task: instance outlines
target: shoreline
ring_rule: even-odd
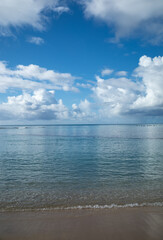
[[[99,240],[112,239],[119,240],[123,239],[136,240],[140,239],[145,240],[163,240],[163,207],[136,207],[130,208],[125,208],[99,209],[86,209],[52,210],[36,211],[14,212],[0,212],[0,240],[18,240],[22,239],[29,240],[39,239],[58,240],[81,240],[85,239],[94,240],[101,239]]]

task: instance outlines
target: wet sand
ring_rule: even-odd
[[[151,208],[145,207],[143,208],[110,209],[106,210],[105,209],[83,210],[65,210],[34,212],[10,212],[0,213],[0,240],[72,240],[123,240],[163,240],[163,208],[155,207]]]

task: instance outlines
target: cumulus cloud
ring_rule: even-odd
[[[48,91],[44,89],[38,89],[31,94],[25,91],[21,95],[8,97],[6,102],[0,103],[0,120],[79,120],[88,119],[93,117],[96,115],[92,112],[91,103],[86,99],[80,102],[78,106],[75,104],[72,105],[72,109],[68,109],[63,103],[61,98],[56,102],[55,95],[55,91]]]
[[[0,29],[1,29],[0,33],[4,35],[9,33],[9,28],[12,27],[20,27],[26,25],[32,26],[33,27],[39,30],[43,29],[47,20],[47,15],[45,14],[49,11],[60,13],[67,11],[66,12],[68,11],[68,7],[62,4],[63,1],[59,0],[6,0],[1,0],[0,3]]]
[[[66,91],[77,91],[77,89],[73,86],[75,78],[69,73],[62,73],[56,72],[52,70],[48,70],[45,68],[39,67],[41,66],[31,64],[27,66],[21,65],[17,65],[15,69],[14,70],[9,68],[8,68],[6,63],[2,61],[0,61],[0,92],[4,92],[8,89],[12,88],[23,89],[29,89],[34,90],[39,88],[52,89],[60,89]]]
[[[41,119],[45,120],[58,119],[67,119],[69,113],[67,108],[63,105],[62,100],[60,100],[57,102],[54,96],[54,91],[47,91],[44,89],[40,89],[34,91],[33,95],[30,94],[25,92],[21,95],[16,96],[8,97],[8,101],[5,103],[0,104],[0,119],[14,119],[19,120],[23,119],[28,120],[32,120]]]
[[[44,40],[42,38],[38,37],[32,37],[28,39],[28,42],[38,45],[40,45],[44,43]]]
[[[103,79],[98,76],[96,77],[97,81],[97,85],[92,89],[94,93],[94,98],[96,102],[100,105],[100,114],[107,116],[118,115],[133,114],[156,115],[163,115],[163,91],[162,93],[163,85],[163,57],[159,57],[151,58],[146,56],[142,56],[139,61],[139,65],[134,71],[132,78],[120,77],[115,78]]]
[[[105,80],[98,76],[96,77],[97,81],[97,86],[92,89],[94,93],[94,97],[96,101],[98,101],[106,110],[107,108],[107,114],[108,116],[128,112],[128,110],[131,104],[136,100],[137,94],[137,93],[141,91],[141,85],[136,83],[133,81],[129,79],[124,77],[122,78],[112,78]]]
[[[87,119],[91,118],[92,119],[96,116],[95,112],[94,112],[92,107],[92,103],[90,103],[86,98],[84,101],[80,101],[79,105],[75,104],[72,105],[72,117],[75,119]]]
[[[85,0],[81,1],[85,7],[85,13],[87,17],[92,17],[96,19],[100,20],[104,22],[109,26],[113,26],[115,31],[115,36],[114,41],[117,42],[121,38],[128,37],[132,34],[142,34],[144,38],[147,35],[150,42],[157,44],[162,41],[163,33],[163,0],[154,0],[156,1],[150,0]]]
[[[136,110],[136,109],[140,110],[145,111],[145,110],[152,113],[152,111],[161,110],[163,115],[163,57],[156,57],[152,59],[152,58],[146,56],[142,56],[139,61],[139,64],[138,68],[136,68],[135,72],[135,76],[138,77],[142,78],[142,80],[144,87],[145,91],[140,95],[138,97],[134,103],[133,102],[132,108]]]
[[[29,120],[42,119],[46,120],[55,119],[64,119],[68,118],[68,110],[63,104],[61,99],[57,102],[54,96],[54,91],[47,91],[44,89],[40,89],[34,91],[33,95],[29,95],[31,94],[25,92],[21,95],[10,97],[8,97],[8,101],[5,103],[0,104],[0,118],[3,119],[18,119],[16,120],[24,119]]]

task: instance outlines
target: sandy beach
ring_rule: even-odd
[[[110,239],[121,240],[121,239],[128,240],[163,240],[163,208],[155,207],[150,208],[148,207],[143,208],[107,209],[95,209],[91,210],[87,209],[83,210],[64,210],[46,211],[24,212],[10,212],[0,213],[0,240],[37,240],[35,239],[44,240],[82,240],[86,239],[93,240],[106,240]]]

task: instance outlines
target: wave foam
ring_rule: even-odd
[[[142,204],[136,203],[130,203],[122,205],[114,204],[115,203],[108,205],[97,205],[99,204],[93,205],[77,206],[69,207],[59,208],[61,209],[65,209],[69,210],[74,209],[104,209],[121,208],[125,208],[142,207],[163,207],[163,202],[156,202],[154,203],[140,203]]]
[[[116,209],[123,208],[146,207],[163,207],[163,202],[155,202],[153,203],[130,203],[122,205],[120,204],[113,204],[115,203],[108,205],[97,205],[99,204],[93,205],[83,205],[64,207],[58,207],[50,208],[52,207],[46,208],[34,208],[14,209],[16,208],[10,209],[0,209],[0,212],[6,212],[10,211],[17,212],[36,211],[42,211],[59,210],[74,210],[95,209]]]

